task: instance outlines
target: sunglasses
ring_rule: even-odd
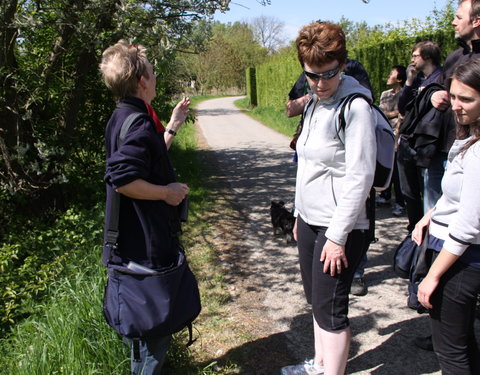
[[[340,63],[337,67],[322,73],[318,73],[310,72],[306,70],[304,70],[304,74],[308,77],[314,81],[319,81],[320,79],[329,80],[333,78],[339,73],[340,69]]]

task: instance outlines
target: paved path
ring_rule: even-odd
[[[241,374],[278,374],[280,367],[292,361],[300,361],[313,355],[312,325],[310,311],[304,300],[297,262],[297,252],[294,244],[286,245],[281,237],[272,235],[269,213],[269,207],[271,199],[280,199],[291,203],[294,194],[295,164],[291,161],[292,153],[288,146],[289,139],[243,114],[233,104],[236,97],[215,99],[203,102],[198,106],[197,117],[201,134],[216,158],[219,172],[229,185],[244,219],[244,225],[236,229],[238,244],[235,248],[241,256],[242,263],[238,268],[234,262],[230,262],[235,284],[232,303],[263,317],[267,327],[255,335],[264,334],[260,341],[266,353],[274,353],[275,360],[253,366],[246,364]],[[428,317],[420,315],[406,307],[406,281],[395,276],[391,269],[391,261],[395,247],[405,235],[406,219],[392,217],[388,208],[377,210],[377,235],[379,242],[371,246],[369,253],[369,262],[365,276],[369,289],[368,295],[361,297],[351,296],[350,315],[353,337],[346,374],[408,375],[427,374],[439,374],[439,368],[433,353],[416,349],[411,342],[414,336],[428,333]],[[245,341],[243,350],[251,344]]]

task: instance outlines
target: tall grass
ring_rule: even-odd
[[[100,264],[102,238],[100,229],[93,233],[85,230],[88,226],[78,225],[77,237],[88,239],[77,245],[69,257],[62,277],[49,286],[48,296],[39,303],[31,316],[15,326],[7,336],[0,340],[0,374],[11,375],[129,375],[129,352],[119,336],[105,323],[102,310],[103,291],[106,279],[106,269]],[[182,128],[170,153],[177,170],[178,180],[186,183],[191,187],[190,198],[191,203],[189,221],[183,230],[187,235],[184,240],[190,262],[200,284],[203,308],[210,315],[215,315],[228,298],[222,273],[216,266],[215,248],[201,240],[210,230],[209,224],[203,221],[201,213],[207,211],[211,201],[209,190],[205,187],[202,166],[197,156],[194,123],[190,122]],[[167,357],[167,363],[174,374],[213,374],[214,363],[198,364],[184,347],[186,332],[177,334]],[[103,205],[98,205],[86,215],[93,220],[98,228],[103,228]],[[61,230],[49,234],[60,243],[65,239],[65,232]],[[78,219],[80,224],[83,215],[79,212]]]
[[[107,328],[101,313],[102,294],[105,272],[100,265],[82,268],[69,279],[63,279],[52,287],[52,299],[41,304],[43,314],[31,317],[15,327],[9,339],[3,342],[3,357],[0,361],[0,368],[10,375],[52,375],[56,374],[115,375],[129,374],[128,355],[124,346],[119,344],[119,339],[112,329]],[[95,249],[95,254],[99,254],[99,249]]]

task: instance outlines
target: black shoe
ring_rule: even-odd
[[[430,334],[429,336],[423,337],[415,337],[413,341],[414,345],[417,347],[427,351],[433,351],[433,348],[432,337]]]
[[[351,294],[358,296],[363,296],[367,294],[368,293],[368,289],[362,277],[358,278],[354,278],[352,282],[351,289]]]

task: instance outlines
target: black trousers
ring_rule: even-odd
[[[406,204],[406,209],[409,223],[407,228],[409,232],[413,231],[416,224],[424,215],[422,194],[424,189],[423,182],[423,178],[421,168],[417,167],[414,157],[415,151],[411,149],[406,141],[400,140],[400,141],[397,153],[397,163],[401,190]]]
[[[480,352],[475,339],[474,326],[477,297],[480,292],[480,269],[472,267],[459,260],[451,266],[449,270],[443,275],[439,284],[431,299],[433,308],[430,312],[433,344],[443,375],[469,375],[480,374]]]
[[[349,234],[345,248],[346,255],[349,266],[338,275],[332,276],[328,273],[323,272],[324,263],[320,259],[323,247],[327,240],[325,233],[328,228],[309,225],[303,221],[299,214],[297,224],[297,243],[299,254],[302,280],[307,302],[312,305],[313,314],[316,321],[321,328],[327,331],[332,332],[344,329],[349,326],[348,313],[349,294],[354,274],[368,247],[367,239],[368,235],[368,230],[354,230]]]

